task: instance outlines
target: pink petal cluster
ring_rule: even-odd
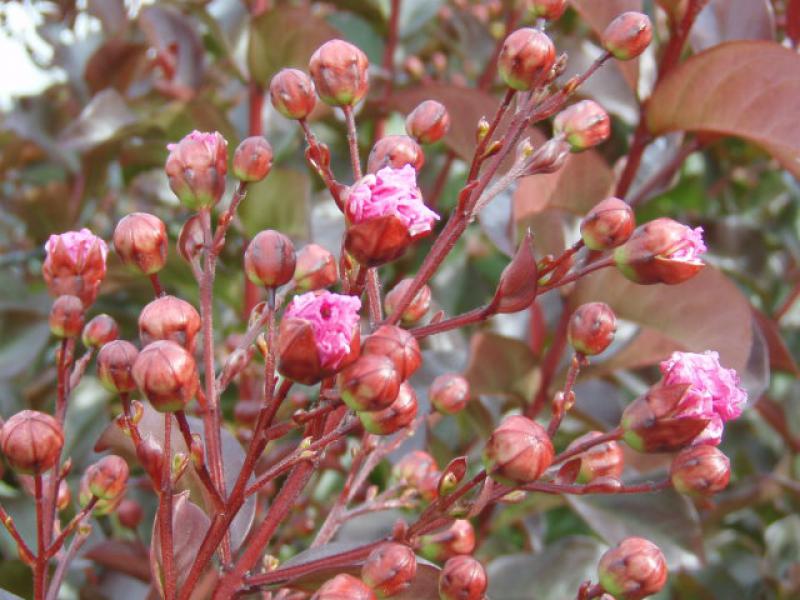
[[[373,174],[365,176],[351,188],[346,204],[346,213],[350,221],[356,224],[389,215],[398,217],[407,228],[411,237],[426,233],[431,230],[434,222],[441,217],[424,204],[421,193],[416,183],[416,170],[408,164],[398,169],[386,166]]]
[[[700,415],[710,419],[709,425],[693,440],[693,445],[702,444],[718,445],[721,440],[724,423],[741,415],[747,400],[747,392],[739,386],[739,377],[735,370],[723,368],[719,362],[718,352],[708,351],[702,354],[694,353],[674,352],[669,359],[662,362],[660,367],[665,385],[674,385],[689,384],[690,387],[678,410],[688,416]]]
[[[68,256],[75,265],[80,265],[84,263],[89,253],[96,244],[98,244],[104,264],[108,253],[108,247],[105,241],[92,233],[89,229],[84,228],[79,231],[70,231],[60,234],[51,234],[44,247],[47,254],[47,258],[51,258],[51,254],[56,251],[59,241],[60,241],[66,251]]]
[[[681,241],[671,250],[667,254],[670,259],[679,260],[690,262],[700,262],[700,256],[708,250],[703,239],[703,230],[701,226],[694,229],[684,225],[685,230]]]
[[[320,293],[310,292],[295,297],[286,310],[285,316],[306,320],[311,325],[320,359],[320,365],[327,369],[336,369],[350,351],[350,344],[355,331],[359,327],[361,302],[358,297],[324,291]]]
[[[202,157],[211,162],[216,160],[221,151],[226,151],[227,147],[227,142],[219,132],[202,132],[195,130],[183,137],[178,143],[171,143],[166,146],[170,153],[185,153],[189,150],[193,151],[195,157]],[[205,157],[200,151],[205,150]]]

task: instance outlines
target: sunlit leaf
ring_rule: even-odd
[[[769,0],[711,0],[698,15],[690,33],[689,41],[693,49],[698,52],[726,41],[739,40],[772,40],[775,36],[775,20],[773,8]]]

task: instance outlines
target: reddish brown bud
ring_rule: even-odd
[[[321,364],[319,352],[311,324],[306,320],[284,316],[280,323],[278,339],[278,350],[279,358],[278,369],[281,374],[290,379],[308,385],[312,385],[324,378],[332,376],[354,362],[361,354],[360,331],[356,327],[349,343],[350,349],[347,355],[343,358],[336,368],[324,368]]]
[[[459,456],[450,461],[442,471],[441,475],[438,482],[437,489],[438,495],[445,496],[452,492],[464,478],[467,472],[467,461],[466,456]]]
[[[366,55],[357,47],[340,39],[336,39],[327,42],[318,48],[311,57],[309,64],[309,71],[314,81],[317,93],[325,103],[335,106],[355,105],[366,95],[368,88],[368,71],[369,61]]]
[[[313,82],[307,74],[297,69],[288,68],[280,71],[273,77],[270,83],[270,98],[275,109],[289,119],[305,119],[313,110],[316,104],[316,96]]]
[[[643,538],[629,537],[603,555],[597,568],[601,586],[617,600],[640,600],[660,591],[666,582],[667,570],[665,559],[660,549],[653,543]]]
[[[117,510],[117,515],[122,526],[132,530],[135,530],[141,522],[143,518],[143,511],[139,503],[133,500],[126,498],[121,501]]]
[[[561,17],[565,10],[567,4],[566,0],[528,0],[528,8],[533,17],[551,20],[556,20]]]
[[[255,284],[273,288],[283,285],[291,280],[295,272],[296,258],[293,245],[289,238],[279,232],[272,230],[265,230],[260,232],[252,239],[245,252],[244,259],[244,268],[249,279]]]
[[[601,37],[602,46],[618,60],[630,60],[640,55],[650,43],[652,38],[652,26],[650,20],[645,14],[631,11],[623,13],[614,18],[606,28]]]
[[[385,325],[379,328],[364,341],[363,354],[375,354],[388,357],[393,361],[401,379],[408,379],[421,365],[421,353],[416,338],[408,331],[395,326]]]
[[[177,243],[177,249],[182,258],[190,263],[197,259],[204,247],[204,234],[201,221],[199,215],[195,214],[186,221],[181,229]]]
[[[370,267],[380,266],[395,260],[404,254],[413,241],[408,228],[401,219],[394,215],[386,215],[358,223],[353,223],[348,226],[345,242],[345,249],[361,264]]]
[[[66,338],[77,337],[81,332],[84,325],[85,313],[83,304],[79,297],[69,295],[63,295],[58,297],[52,305],[49,317],[49,324],[51,332],[58,337]]]
[[[549,37],[543,32],[533,28],[522,28],[510,34],[505,41],[498,59],[498,72],[507,85],[513,89],[525,91],[534,88],[549,72],[555,61],[555,48]]]
[[[142,309],[138,321],[140,339],[143,346],[159,340],[170,340],[180,345],[189,351],[194,352],[196,337],[201,325],[199,313],[190,303],[171,295],[166,295],[153,300]]]
[[[406,545],[397,543],[386,543],[379,546],[370,553],[362,567],[361,576],[363,582],[374,590],[378,598],[386,598],[399,593],[409,587],[416,574],[417,563],[414,551]]]
[[[730,463],[728,457],[714,446],[708,445],[700,445],[682,450],[673,460],[670,471],[671,480],[675,489],[681,493],[691,496],[700,497],[713,495],[725,489],[730,481]]]
[[[411,325],[419,321],[427,312],[430,306],[431,300],[431,289],[426,285],[422,285],[400,317],[404,325]],[[410,277],[402,280],[387,293],[384,300],[384,306],[388,315],[394,313],[396,307],[413,281]]]
[[[99,314],[92,318],[83,328],[82,337],[83,344],[88,348],[98,348],[118,338],[119,330],[117,323],[112,317],[106,314]]]
[[[420,553],[430,560],[439,561],[444,561],[454,556],[471,554],[475,548],[475,532],[470,522],[463,519],[457,519],[448,528],[442,531],[422,536],[420,540]]]
[[[591,250],[602,251],[617,247],[626,242],[630,237],[635,227],[635,217],[632,209],[627,203],[615,197],[609,197],[599,203],[588,212],[581,222],[580,229],[584,244]]]
[[[115,455],[108,455],[88,467],[84,474],[89,489],[92,494],[103,500],[114,500],[123,494],[126,486],[129,474],[129,469],[125,460]]]
[[[430,144],[440,140],[448,132],[450,125],[450,116],[445,106],[434,100],[426,100],[421,103],[408,114],[405,123],[406,132],[420,143],[425,144]]]
[[[583,100],[572,105],[557,114],[553,123],[554,132],[558,135],[563,135],[572,148],[573,152],[578,152],[600,144],[610,136],[610,118],[604,109],[598,104],[591,100]]]
[[[422,485],[433,475],[438,474],[438,467],[435,460],[428,452],[417,450],[408,453],[396,463],[392,471],[393,476],[399,481],[419,491]]]
[[[183,409],[195,394],[198,386],[198,375],[195,360],[187,350],[173,341],[160,340],[150,344],[141,351],[133,367],[133,376],[139,388],[158,412],[172,412]]]
[[[136,385],[132,375],[133,366],[139,353],[135,346],[128,341],[116,340],[102,346],[97,357],[97,370],[99,379],[104,386],[111,391],[119,393],[126,393],[134,390]]]
[[[484,464],[487,472],[492,478],[501,483],[512,485],[532,482],[538,479],[551,464],[554,454],[553,445],[545,429],[537,423],[523,416],[515,415],[505,418],[490,436],[483,453]]]
[[[620,444],[615,441],[608,441],[597,445],[576,456],[574,460],[578,460],[580,464],[577,480],[582,483],[590,483],[602,478],[608,478],[619,479],[624,469],[624,455]],[[593,430],[581,436],[568,445],[569,450],[603,434]]]
[[[178,142],[168,145],[169,154],[165,167],[171,189],[185,205],[194,210],[212,207],[221,199],[225,189],[225,178],[227,171],[227,142],[219,132],[205,132],[193,131]]]
[[[297,254],[294,275],[294,280],[297,290],[301,292],[310,291],[326,288],[334,284],[338,279],[338,272],[335,258],[331,252],[316,244],[307,244]]]
[[[461,555],[450,558],[445,564],[439,576],[439,596],[441,600],[483,600],[488,584],[486,573],[480,562],[470,556]]]
[[[15,471],[31,474],[41,474],[55,465],[64,443],[64,436],[62,428],[56,419],[46,413],[30,410],[24,410],[17,413],[5,422],[0,430],[0,448],[5,456],[8,463]]]
[[[429,392],[429,396],[431,403],[436,410],[444,414],[456,414],[466,407],[470,398],[470,390],[469,383],[463,376],[453,373],[446,373],[435,378],[430,387]]]
[[[265,178],[271,170],[273,159],[273,150],[268,141],[262,136],[251,136],[243,140],[236,149],[233,157],[232,170],[234,176],[242,182],[256,182]]]
[[[607,304],[600,302],[593,302],[581,305],[575,310],[570,319],[567,332],[569,342],[576,351],[588,356],[596,355],[604,351],[613,341],[616,329],[616,317],[613,311]]]
[[[416,141],[410,137],[403,135],[391,135],[382,138],[375,143],[369,155],[367,169],[369,173],[374,173],[385,167],[391,167],[397,169],[409,164],[418,172],[424,164],[425,159],[423,150]]]
[[[407,426],[413,421],[417,414],[418,406],[416,394],[409,383],[403,382],[394,401],[386,408],[372,412],[363,412],[357,413],[365,429],[371,433],[378,435],[388,435],[394,433]]]
[[[354,363],[341,372],[339,379],[341,397],[345,404],[356,411],[373,411],[385,409],[396,399],[399,390],[400,378],[394,364],[388,357],[371,354],[367,354],[362,356]]]
[[[511,261],[505,268],[501,274],[496,293],[492,305],[495,312],[504,313],[511,313],[520,311],[530,306],[536,297],[538,286],[538,270],[533,245],[532,235],[529,230],[525,236]]]
[[[375,600],[376,597],[372,590],[359,579],[350,575],[342,573],[324,583],[311,598],[311,600]]]
[[[143,437],[140,443],[136,445],[136,453],[138,461],[147,473],[154,485],[155,489],[160,489],[161,481],[163,470],[164,453],[160,444],[154,440],[152,436],[148,434]]]
[[[118,222],[113,235],[113,242],[115,250],[124,264],[146,275],[150,275],[159,271],[164,267],[167,259],[167,233],[165,223],[152,214],[137,212],[125,216]]]

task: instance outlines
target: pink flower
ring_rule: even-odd
[[[284,316],[305,320],[311,326],[317,348],[321,367],[325,369],[336,369],[350,352],[354,333],[359,326],[361,302],[358,297],[325,292],[311,292],[295,297],[286,310]]]
[[[421,193],[416,183],[416,170],[408,163],[401,168],[384,167],[375,174],[369,174],[356,183],[351,189],[346,202],[346,214],[351,223],[358,224],[385,216],[396,216],[407,228],[411,237],[415,237],[431,231],[433,222],[441,218],[424,204]]]
[[[209,133],[193,131],[178,142],[167,146],[170,153],[166,162],[165,169],[171,188],[183,203],[193,209],[203,208],[212,206],[220,200],[225,188],[225,176],[227,172],[227,142],[218,131]]]
[[[739,385],[739,378],[735,370],[723,368],[719,362],[718,352],[707,351],[703,354],[679,352],[674,352],[670,358],[660,364],[664,385],[690,385],[689,389],[678,407],[678,411],[687,416],[701,416],[711,420],[708,425],[694,440],[692,445],[703,444],[719,445],[721,439],[724,423],[741,415],[747,399],[747,393]]]
[[[674,260],[679,260],[689,262],[701,262],[700,254],[701,255],[708,251],[703,239],[703,228],[699,227],[692,229],[687,226],[683,226],[683,234],[681,239],[675,246],[664,253],[665,257]]]
[[[45,246],[46,257],[42,267],[43,276],[52,296],[69,295],[79,296],[86,308],[92,304],[97,295],[100,283],[105,276],[108,247],[104,240],[96,236],[89,230],[84,228],[79,231],[72,231],[50,236]]]
[[[94,245],[97,244],[103,259],[103,270],[105,270],[105,262],[108,252],[108,247],[105,241],[94,235],[88,228],[84,228],[79,231],[70,231],[60,234],[51,234],[45,245],[45,250],[49,260],[51,253],[55,252],[60,240],[63,245],[65,251],[74,264],[79,265],[84,263]]]

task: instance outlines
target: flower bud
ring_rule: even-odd
[[[71,491],[66,481],[62,479],[59,483],[56,501],[56,510],[61,511],[66,510],[70,506],[72,499]]]
[[[404,325],[411,325],[417,322],[424,317],[430,307],[431,299],[431,290],[427,285],[423,285],[417,292],[409,304],[403,312],[401,316],[401,320]],[[396,307],[413,281],[411,277],[402,280],[387,293],[384,300],[384,306],[387,313],[390,314],[394,313]]]
[[[613,341],[616,329],[616,317],[613,311],[607,304],[600,302],[592,302],[581,305],[575,310],[570,319],[567,332],[569,343],[577,352],[589,356],[599,354],[605,350]]]
[[[66,338],[78,337],[84,325],[85,313],[83,304],[79,297],[68,295],[63,295],[58,297],[52,305],[49,317],[49,324],[51,332],[57,337]]]
[[[408,331],[392,325],[383,325],[365,340],[363,347],[363,354],[374,354],[390,358],[394,363],[401,380],[407,379],[421,367],[422,357],[416,338]]]
[[[104,386],[112,392],[125,393],[132,391],[136,388],[132,373],[133,366],[139,353],[135,346],[126,340],[115,340],[102,346],[97,356],[97,370],[99,379]]]
[[[300,120],[308,117],[316,106],[316,96],[313,82],[307,74],[297,69],[285,68],[280,71],[272,78],[269,89],[271,101],[275,109],[287,118]]]
[[[471,556],[461,555],[450,558],[445,564],[439,575],[439,596],[441,600],[483,600],[488,584],[487,576],[482,564]]]
[[[556,115],[553,124],[554,134],[563,135],[571,147],[573,152],[578,152],[600,144],[610,136],[610,119],[605,110],[598,104],[591,100],[583,100],[568,107]]]
[[[430,387],[429,392],[429,396],[431,403],[436,410],[444,414],[455,414],[463,410],[468,404],[470,397],[470,390],[469,383],[463,376],[453,373],[446,373],[435,378]]]
[[[190,352],[194,352],[196,337],[202,325],[198,311],[189,303],[172,295],[164,295],[150,302],[142,309],[138,321],[140,339],[143,347],[159,340],[170,340],[182,346]]]
[[[190,263],[197,259],[204,248],[205,241],[203,229],[200,216],[196,214],[187,219],[181,229],[176,246],[179,253],[183,259]]]
[[[160,340],[147,345],[139,354],[133,366],[133,376],[138,387],[158,412],[172,412],[183,409],[195,394],[198,387],[198,374],[195,360],[187,350],[173,341]]]
[[[640,284],[651,284],[655,283],[678,284],[696,275],[704,265],[701,256],[707,250],[702,237],[703,230],[699,227],[692,229],[669,218],[658,218],[637,228],[627,242],[614,251],[614,260],[621,273],[630,280]]]
[[[273,288],[286,284],[291,280],[295,273],[296,261],[294,247],[289,238],[279,232],[272,230],[265,230],[260,232],[251,240],[244,254],[244,265],[245,271],[250,281],[257,285]]]
[[[105,242],[85,228],[78,231],[72,231],[57,235],[51,235],[45,245],[46,257],[42,267],[42,272],[51,296],[72,295],[79,297],[86,307],[90,306],[97,297],[100,284],[106,273],[106,260],[108,248]]]
[[[208,133],[193,131],[177,143],[168,145],[169,155],[165,165],[170,187],[183,204],[194,210],[213,207],[220,200],[224,192],[227,169],[227,142],[219,132]]]
[[[309,61],[309,70],[319,96],[325,103],[335,106],[341,106],[354,105],[364,98],[368,90],[368,71],[369,61],[366,55],[357,47],[338,38],[325,43],[316,50]]]
[[[98,498],[94,506],[93,511],[94,515],[99,516],[107,515],[116,512],[118,505],[121,501],[122,495],[109,499]],[[94,496],[89,486],[89,481],[85,473],[80,481],[78,497],[78,502],[81,507],[86,507],[90,502]]]
[[[581,483],[590,483],[602,478],[608,478],[619,479],[624,469],[624,454],[619,443],[613,440],[596,445],[572,459],[580,461],[580,465],[577,480]],[[572,449],[601,435],[599,431],[591,431],[577,438],[569,444],[568,449]]]
[[[405,123],[406,132],[419,143],[430,144],[437,142],[446,134],[450,126],[450,116],[444,105],[434,100],[426,100],[421,103],[408,114]]]
[[[643,538],[628,537],[603,555],[598,566],[598,574],[602,588],[618,600],[640,600],[660,591],[666,582],[667,570],[665,559],[660,549],[653,543]]]
[[[604,31],[601,37],[602,46],[618,60],[630,60],[642,54],[652,40],[652,24],[646,15],[639,12],[630,11],[619,15],[611,21]]]
[[[475,533],[470,521],[463,519],[457,519],[448,528],[442,531],[421,536],[420,541],[420,553],[429,560],[438,561],[444,561],[454,556],[471,554],[475,548]]]
[[[108,455],[88,467],[84,474],[89,489],[92,494],[103,500],[115,500],[124,493],[129,474],[129,469],[125,460],[115,455]]]
[[[555,61],[555,48],[549,37],[543,32],[533,28],[523,28],[515,31],[508,36],[504,42],[498,60],[498,72],[506,84],[513,89],[523,91],[532,90],[548,74]]]
[[[730,481],[730,463],[728,457],[714,446],[708,445],[700,445],[682,450],[673,460],[670,471],[670,478],[675,489],[680,493],[695,497],[701,497],[713,495],[725,489]]]
[[[489,476],[502,484],[513,485],[533,482],[538,479],[551,464],[554,454],[554,448],[546,430],[537,423],[526,417],[518,415],[514,415],[505,418],[490,436],[483,453],[484,465]]]
[[[268,141],[262,136],[252,136],[243,140],[235,150],[232,166],[233,175],[242,182],[255,182],[260,181],[268,175],[271,169],[273,160],[273,150]]]
[[[598,251],[608,250],[621,245],[629,239],[635,227],[635,217],[632,209],[626,202],[614,197],[609,197],[599,203],[588,212],[581,222],[580,228],[582,239],[587,248]]]
[[[527,6],[529,11],[534,18],[541,18],[549,20],[556,20],[562,16],[566,8],[566,0],[528,0]]]
[[[416,394],[408,382],[403,382],[400,386],[397,396],[389,406],[381,410],[370,412],[362,412],[358,413],[363,426],[368,432],[378,435],[390,435],[409,425],[417,415],[418,405]]]
[[[106,314],[99,314],[94,317],[84,326],[82,334],[82,341],[85,347],[96,349],[118,338],[119,330],[117,323],[112,317]]]
[[[155,488],[160,489],[163,470],[164,453],[160,444],[154,440],[152,436],[148,434],[143,436],[139,444],[136,445],[136,455],[139,462],[152,481]]]
[[[354,363],[342,371],[339,377],[339,382],[342,399],[347,406],[356,411],[373,411],[385,409],[396,399],[399,390],[400,378],[394,364],[388,357],[372,354],[362,356]]]
[[[434,458],[427,452],[420,450],[410,452],[401,458],[395,465],[392,471],[393,478],[404,484],[419,491],[424,482],[428,480],[432,474],[438,474],[438,467]]]
[[[316,244],[309,244],[300,249],[296,256],[296,264],[294,274],[294,281],[296,289],[301,292],[322,289],[333,285],[338,279],[338,272],[335,258],[331,252]]]
[[[23,473],[39,475],[54,466],[63,447],[64,441],[63,429],[56,419],[46,413],[30,410],[24,410],[15,414],[5,422],[0,430],[0,448],[10,466],[16,471]]]
[[[342,573],[327,581],[322,585],[312,597],[311,600],[375,600],[376,596],[370,588],[357,578],[348,574]]]
[[[381,169],[388,167],[399,169],[406,165],[411,165],[418,173],[424,164],[425,159],[423,150],[415,140],[405,135],[391,135],[382,138],[375,143],[369,155],[367,169],[368,173],[375,173]]]
[[[371,588],[379,598],[386,598],[397,594],[409,587],[416,574],[417,564],[414,551],[406,545],[402,544],[389,542],[381,545],[374,549],[367,558],[361,570],[361,580]]]
[[[135,530],[141,522],[143,518],[143,511],[139,503],[131,499],[125,498],[120,503],[117,510],[117,515],[122,526],[132,530]]]
[[[167,232],[164,222],[152,214],[138,212],[126,215],[118,222],[113,235],[113,241],[114,247],[123,264],[147,275],[155,274],[164,267],[167,259]]]
[[[501,313],[511,313],[520,311],[530,306],[536,297],[538,288],[538,269],[534,251],[532,234],[529,230],[523,239],[510,263],[506,266],[501,274],[497,289],[492,303],[493,311]]]

